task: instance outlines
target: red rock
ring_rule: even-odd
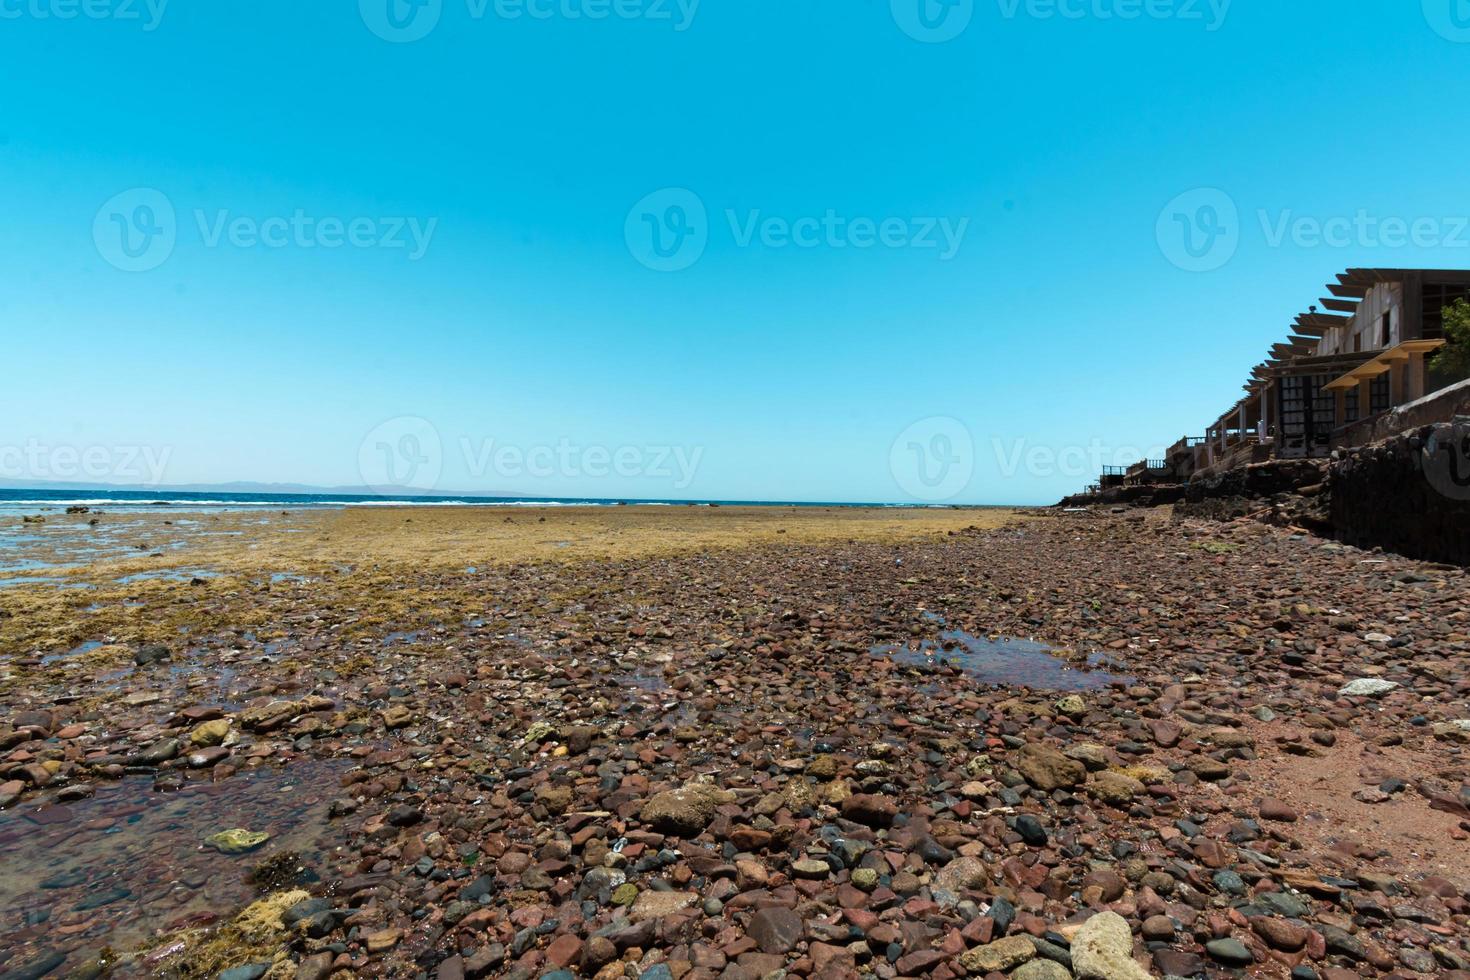
[[[917,976],[930,970],[947,958],[947,954],[939,950],[931,949],[916,951],[903,955],[895,962],[894,966],[900,976]]]
[[[1156,721],[1149,726],[1156,744],[1164,748],[1171,748],[1177,745],[1182,735],[1182,729],[1174,723],[1165,721]]]
[[[780,954],[790,952],[802,937],[803,925],[801,918],[792,910],[782,907],[760,909],[751,918],[745,930],[761,951],[770,954]]]
[[[1279,822],[1294,823],[1299,819],[1298,813],[1288,805],[1279,800],[1268,798],[1262,801],[1259,810],[1260,815],[1262,819]]]
[[[848,819],[872,827],[881,829],[891,826],[897,813],[897,804],[892,798],[875,794],[853,794],[842,803],[842,814]]]
[[[545,952],[546,959],[560,968],[564,968],[577,961],[582,952],[583,943],[577,936],[570,934],[563,934],[555,939],[547,948]]]
[[[1310,930],[1280,918],[1260,916],[1249,919],[1252,930],[1274,949],[1287,952],[1296,952],[1307,946]]]

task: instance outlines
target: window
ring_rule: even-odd
[[[1392,327],[1392,311],[1386,311],[1382,316],[1382,334],[1380,346],[1386,348],[1391,345]]]
[[[1383,373],[1373,378],[1370,383],[1370,414],[1375,415],[1388,411],[1391,406],[1390,399],[1390,379],[1388,373]]]
[[[1437,339],[1443,337],[1443,309],[1458,299],[1470,297],[1470,288],[1465,285],[1426,283],[1423,290],[1423,311],[1422,336],[1426,339]]]
[[[1357,353],[1362,351],[1362,338],[1361,334],[1354,334],[1354,352]]]

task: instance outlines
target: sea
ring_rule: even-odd
[[[0,488],[0,518],[60,512],[70,507],[84,507],[116,513],[143,512],[164,508],[197,513],[267,510],[336,509],[351,507],[400,507],[455,506],[462,507],[645,506],[730,507],[739,506],[784,507],[909,507],[902,504],[872,504],[841,502],[568,498],[522,496],[426,495],[319,492],[254,492],[181,491],[164,488],[148,490],[101,490],[93,488],[72,490]]]

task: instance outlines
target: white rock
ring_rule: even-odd
[[[1377,678],[1361,678],[1351,682],[1340,689],[1339,696],[1377,696],[1398,688],[1400,684]]]
[[[1102,912],[1087,920],[1074,937],[1071,949],[1074,969],[1080,980],[1149,980],[1149,974],[1132,959],[1133,939],[1129,924],[1115,912]]]

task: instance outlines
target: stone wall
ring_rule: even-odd
[[[1382,414],[1344,428],[1334,437],[1333,448],[1370,445],[1423,426],[1470,414],[1470,379],[1447,386],[1415,401],[1407,403]]]
[[[1077,494],[1065,498],[1056,506],[1064,508],[1098,505],[1116,505],[1148,507],[1175,503],[1184,497],[1185,487],[1177,484],[1159,484],[1113,487],[1091,494]]]
[[[1322,483],[1324,476],[1324,462],[1315,460],[1271,460],[1266,462],[1254,463],[1217,474],[1197,474],[1186,487],[1185,500],[1192,503],[1199,503],[1207,500],[1234,497],[1261,499],[1284,493],[1290,493]]]
[[[1415,558],[1465,565],[1470,564],[1470,417],[1416,428],[1371,446],[1342,451],[1329,468],[1330,520],[1337,539],[1361,547],[1379,547]]]
[[[1305,460],[1273,460],[1252,464],[1219,474],[1197,473],[1187,486],[1184,499],[1175,506],[1175,518],[1192,518],[1227,521],[1243,517],[1254,517],[1270,524],[1299,526],[1320,534],[1330,533],[1324,489],[1325,461]]]

